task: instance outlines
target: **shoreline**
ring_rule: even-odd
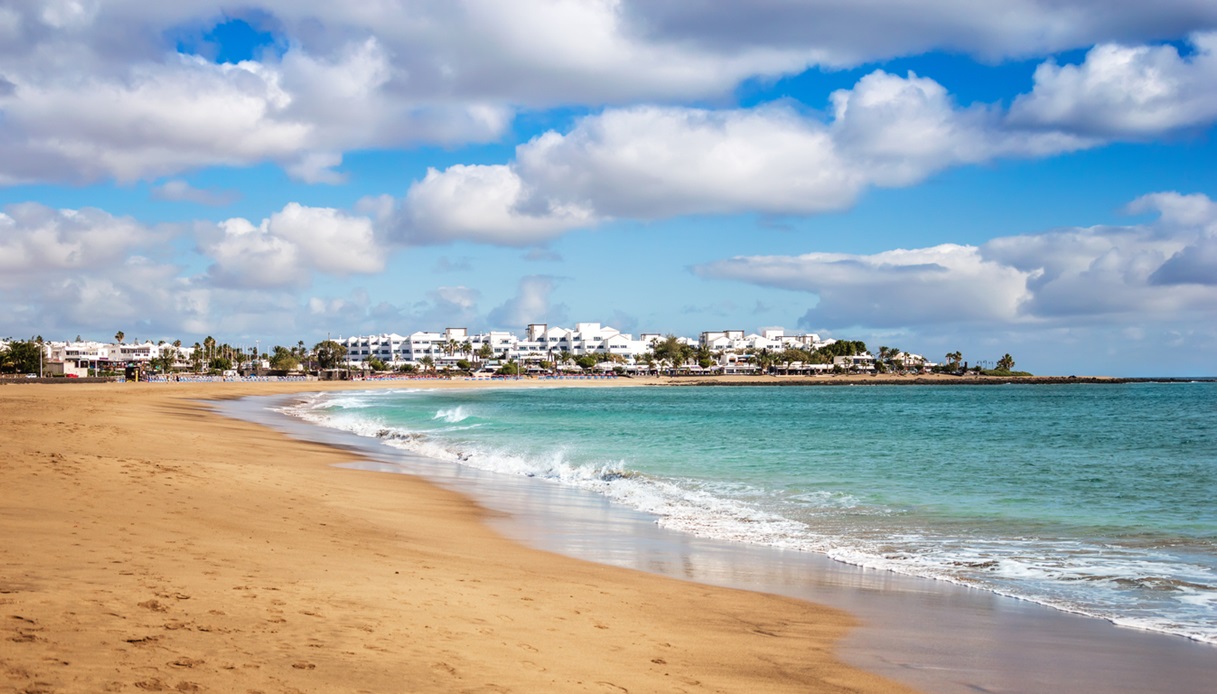
[[[621,387],[644,386],[779,386],[920,385],[972,386],[995,385],[1075,385],[1153,383],[1188,383],[1217,381],[1217,376],[1173,377],[1059,376],[997,376],[938,374],[831,374],[827,375],[724,375],[624,376],[606,379],[554,379],[533,377],[489,379],[459,378],[384,378],[348,380],[279,382],[275,381],[229,381],[193,383],[150,383],[151,386],[213,385],[217,383],[233,385],[255,385],[259,383],[282,386],[299,385],[310,391],[322,391],[334,388],[361,388],[374,389],[386,387],[454,388],[513,387]],[[38,378],[0,378],[0,385],[75,385],[117,383],[109,378],[79,378],[42,377]]]
[[[488,512],[466,497],[409,475],[375,475],[336,466],[362,457],[342,448],[298,441],[272,430],[212,413],[205,401],[249,396],[370,388],[366,381],[329,386],[312,383],[85,385],[78,388],[0,388],[0,413],[7,436],[0,440],[0,459],[6,484],[0,589],[6,647],[0,655],[1,680],[15,691],[232,690],[519,691],[541,690],[912,691],[877,675],[842,664],[832,653],[855,620],[845,612],[781,596],[708,586],[583,561],[525,547],[489,528]]]
[[[782,550],[700,538],[655,526],[653,516],[621,507],[599,495],[432,460],[381,446],[379,440],[318,426],[275,413],[300,435],[338,443],[384,461],[361,469],[421,475],[474,498],[497,512],[490,521],[509,536],[531,546],[581,558],[710,584],[778,594],[839,608],[859,618],[862,624],[847,635],[837,651],[848,662],[928,692],[1000,691],[1093,691],[1138,693],[1169,682],[1171,691],[1206,692],[1217,673],[1217,653],[1213,646],[1179,636],[1118,626],[1106,620],[958,584],[857,567],[814,553]]]

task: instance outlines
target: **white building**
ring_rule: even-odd
[[[702,332],[698,344],[715,352],[743,352],[749,350],[759,351],[763,350],[776,351],[792,348],[813,351],[836,341],[832,339],[822,340],[818,334],[813,333],[788,335],[783,328],[762,328],[760,334],[748,334],[738,329]]]
[[[133,365],[146,365],[163,354],[176,352],[174,363],[176,368],[184,368],[189,365],[194,350],[190,347],[175,348],[172,344],[162,342],[158,344],[148,341],[130,344],[120,343],[105,343],[93,341],[52,341],[44,344],[49,372],[86,376],[89,369],[113,369]]]
[[[657,333],[645,333],[638,339],[611,327],[592,322],[576,323],[574,329],[542,324],[528,324],[523,339],[508,331],[493,331],[470,335],[466,328],[449,328],[442,332],[418,331],[406,336],[387,334],[341,338],[337,341],[347,349],[347,360],[350,365],[357,367],[376,357],[392,368],[408,364],[418,366],[423,358],[429,357],[438,370],[454,365],[461,360],[477,363],[486,355],[488,360],[511,361],[535,365],[541,362],[551,362],[564,353],[577,357],[588,355],[615,356],[627,362],[633,362],[651,350],[655,342],[664,338]],[[692,339],[680,338],[686,344],[697,344]]]

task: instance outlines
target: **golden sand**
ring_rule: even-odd
[[[481,523],[484,512],[468,499],[410,476],[371,473],[333,467],[352,458],[348,451],[292,440],[265,428],[216,416],[199,400],[353,386],[314,384],[94,384],[0,385],[0,690],[18,692],[71,691],[366,692],[710,691],[905,692],[901,686],[841,664],[833,656],[834,644],[852,624],[848,614],[777,596],[710,587],[549,554],[504,539]],[[610,380],[576,384],[624,385]]]

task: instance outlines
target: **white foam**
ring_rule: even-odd
[[[441,409],[437,411],[433,419],[441,420],[448,423],[458,423],[467,419],[470,415],[463,406],[459,406],[449,409]]]
[[[983,537],[974,533],[951,537],[915,528],[892,529],[903,522],[897,509],[866,505],[853,496],[820,490],[805,491],[774,500],[771,492],[738,482],[719,482],[650,476],[630,469],[625,460],[573,462],[569,450],[558,445],[541,452],[514,450],[504,441],[459,444],[446,439],[444,434],[483,425],[447,426],[432,432],[435,436],[389,427],[363,410],[375,404],[359,396],[331,397],[304,401],[289,412],[306,421],[381,440],[389,446],[432,458],[496,473],[528,477],[598,493],[629,508],[655,515],[660,526],[702,537],[820,553],[849,564],[971,586],[1140,629],[1162,631],[1217,645],[1217,576],[1205,568],[1180,566],[1177,557],[1115,546],[1035,537],[1017,538]],[[438,409],[431,420],[455,425],[474,416],[466,407]],[[1166,602],[1179,607],[1172,619],[1164,616]],[[1146,592],[1161,596],[1161,603],[1146,603]],[[1161,587],[1151,584],[1163,576]]]

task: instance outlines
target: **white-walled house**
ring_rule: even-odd
[[[94,341],[52,341],[44,344],[46,360],[49,365],[48,372],[85,376],[89,369],[116,369],[130,364],[146,365],[163,354],[176,352],[174,363],[176,368],[183,368],[189,365],[194,348],[184,346],[178,347],[168,343],[139,342],[130,344],[122,343],[105,343]]]
[[[812,351],[833,343],[834,339],[822,340],[818,334],[813,333],[788,335],[783,328],[762,328],[760,333],[745,334],[743,330],[736,329],[702,332],[698,344],[715,352],[742,352],[748,350],[758,351],[763,350],[775,351],[794,348]]]
[[[484,346],[489,345],[490,360],[513,360],[527,364],[552,361],[563,352],[574,356],[597,355],[611,355],[633,363],[652,349],[653,345],[664,337],[657,333],[644,333],[639,339],[608,326],[593,322],[583,322],[569,328],[532,323],[526,327],[523,339],[508,331],[493,331],[471,335],[465,328],[449,328],[442,332],[418,331],[403,337],[395,333],[341,338],[336,340],[347,349],[347,361],[352,366],[361,366],[375,356],[392,368],[407,364],[418,366],[424,357],[429,357],[438,369],[453,366],[460,360],[481,361]],[[681,343],[696,345],[696,341],[680,337]]]

